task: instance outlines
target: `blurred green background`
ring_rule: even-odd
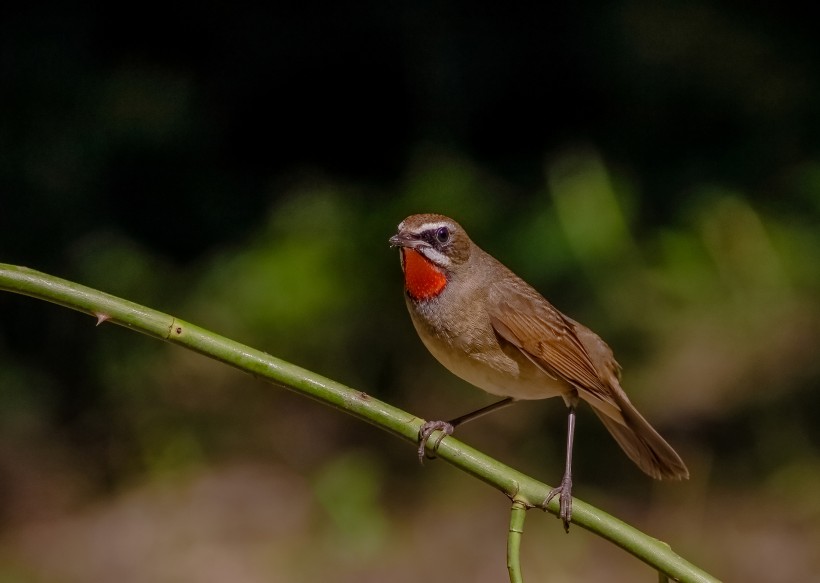
[[[671,544],[684,556],[720,578],[749,582],[808,581],[820,570],[820,359],[820,46],[813,21],[790,5],[620,0],[490,9],[465,2],[364,3],[318,7],[290,1],[264,7],[112,5],[95,12],[58,3],[36,3],[0,11],[0,261],[33,267],[169,312],[370,393],[425,418],[450,418],[491,401],[442,369],[422,347],[405,312],[397,253],[386,245],[398,222],[412,212],[440,212],[457,218],[479,244],[547,295],[559,308],[598,331],[615,348],[630,396],[687,461],[693,478],[685,483],[653,483],[634,467],[587,409],[579,415],[573,493]],[[182,350],[55,306],[0,293],[0,581],[503,581],[509,504],[505,497],[438,461],[419,466],[412,447],[345,415]],[[521,404],[460,429],[459,438],[552,485],[562,474],[565,406],[553,400]],[[649,568],[576,527],[567,537],[553,516],[530,514],[521,559],[530,580],[654,581]]]

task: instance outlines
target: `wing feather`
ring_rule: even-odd
[[[512,297],[507,296],[490,303],[490,319],[495,330],[502,338],[515,346],[548,375],[566,381],[578,390],[581,397],[614,418],[618,418],[620,408],[611,395],[612,390],[601,378],[586,348],[579,338],[573,321],[567,318],[540,296],[531,297],[522,294]]]
[[[548,375],[567,382],[577,390],[579,396],[590,404],[606,427],[629,457],[645,472],[655,478],[683,479],[689,476],[686,466],[674,450],[640,414],[631,403],[619,384],[620,368],[610,349],[594,332],[563,315],[535,291],[524,284],[511,295],[509,285],[491,291],[488,302],[491,324],[499,336],[517,348],[532,362]],[[597,369],[594,362],[598,362],[602,370]]]

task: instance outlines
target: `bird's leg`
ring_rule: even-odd
[[[452,435],[455,427],[451,422],[443,421],[426,421],[419,430],[419,441],[418,454],[420,463],[423,463],[426,451],[426,445],[432,433],[436,431],[442,431],[441,435],[432,446],[433,453],[437,449],[440,442],[445,436]],[[436,456],[430,455],[431,458]]]
[[[554,488],[550,491],[543,504],[545,509],[548,504],[554,496],[559,495],[559,504],[560,502],[559,516],[563,522],[565,530],[568,534],[572,511],[572,455],[575,424],[575,404],[569,405],[566,458],[565,471],[562,479],[560,485]]]
[[[439,444],[444,437],[451,435],[456,427],[470,421],[494,411],[510,405],[515,401],[511,396],[456,418],[450,421],[428,421],[423,424],[419,432],[419,444],[418,453],[420,462],[423,463],[427,442],[432,433],[440,430],[442,434],[431,447],[432,451],[435,452]]]

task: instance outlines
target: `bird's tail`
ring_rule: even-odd
[[[629,458],[644,472],[655,479],[689,479],[689,472],[681,458],[638,411],[625,395],[617,394],[616,401],[621,411],[623,418],[623,422],[616,420],[594,407],[593,408],[601,421]]]

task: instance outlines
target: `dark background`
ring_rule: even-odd
[[[166,311],[361,389],[425,417],[452,417],[490,401],[436,365],[415,336],[404,309],[397,255],[386,245],[398,222],[412,212],[443,212],[460,221],[478,243],[545,293],[557,306],[602,334],[625,367],[625,389],[686,460],[693,478],[684,484],[652,483],[632,466],[587,410],[579,418],[575,494],[661,538],[699,566],[726,580],[785,581],[804,579],[817,570],[820,433],[817,428],[820,324],[820,124],[820,46],[812,20],[788,4],[627,2],[501,7],[454,2],[370,3],[334,7],[285,2],[259,9],[209,4],[187,7],[115,6],[95,11],[48,2],[0,11],[0,250],[4,262],[30,266]],[[506,500],[438,462],[418,468],[412,449],[352,419],[183,351],[41,302],[3,293],[0,297],[0,576],[24,581],[165,580],[498,580],[505,575]],[[551,484],[560,478],[565,410],[558,401],[523,403],[462,429],[464,440]],[[653,577],[644,566],[577,528],[566,538],[557,522],[532,513],[525,539],[524,572],[586,580]]]

